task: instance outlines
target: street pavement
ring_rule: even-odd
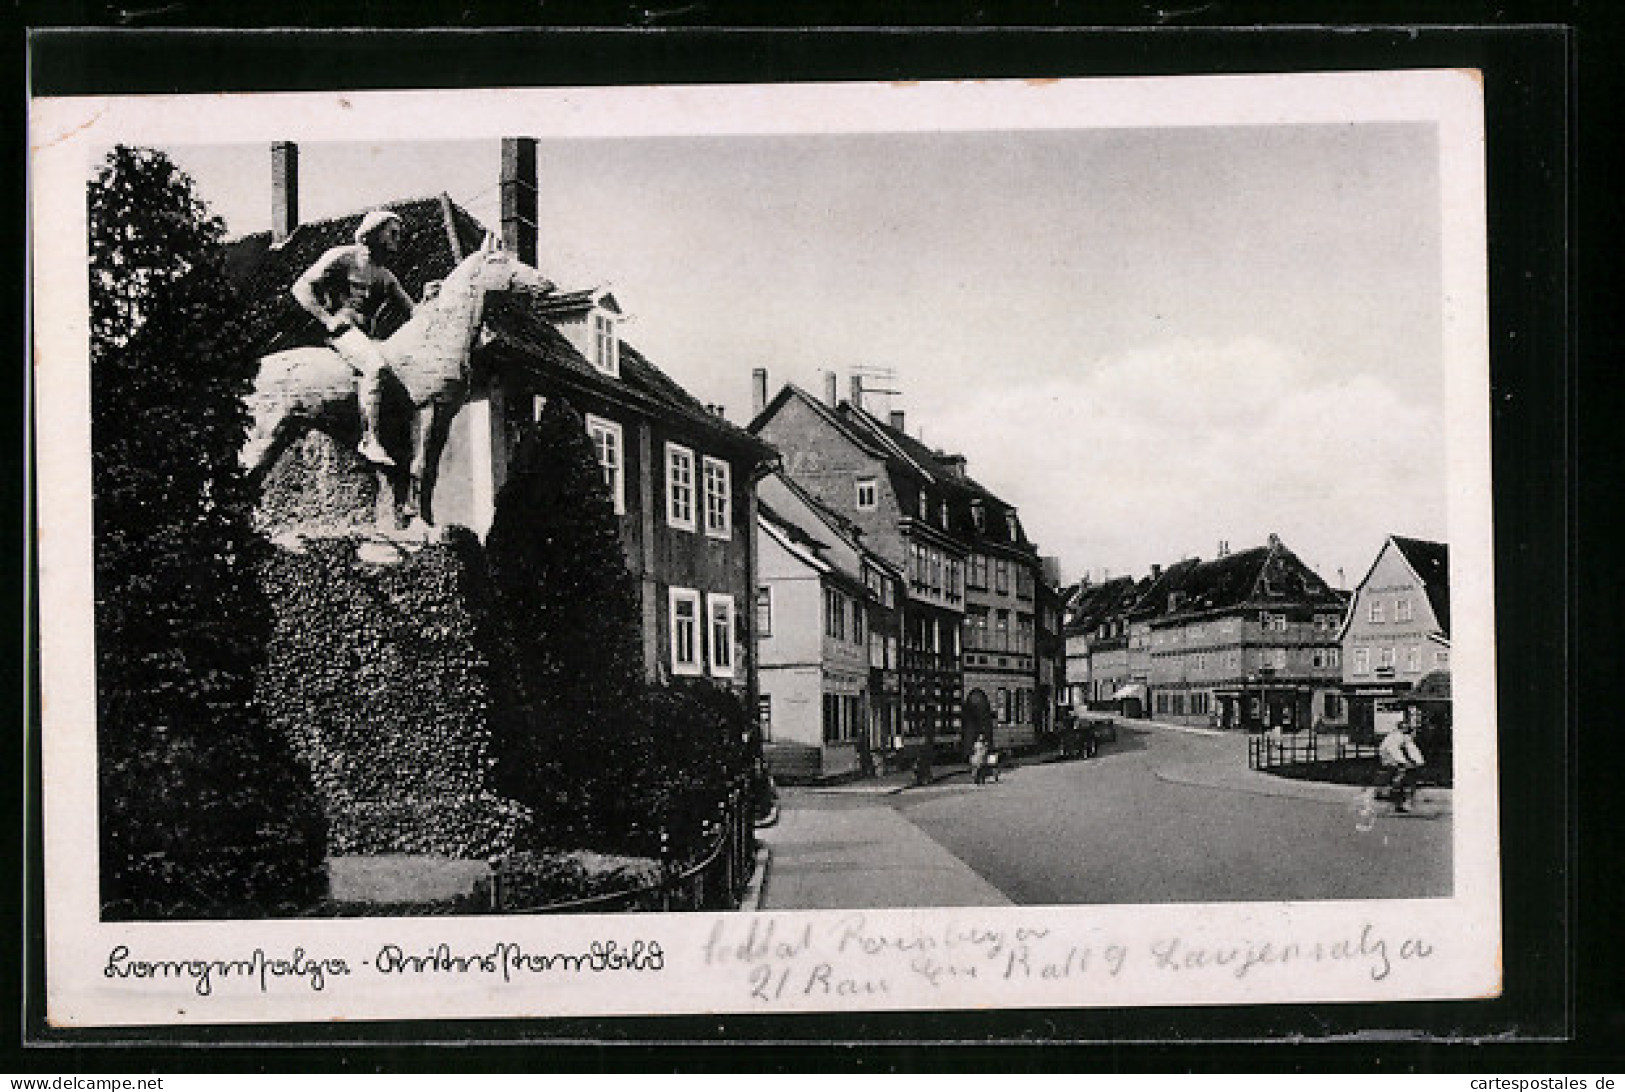
[[[761,907],[768,909],[901,906],[1087,904],[1433,897],[1451,893],[1451,791],[1424,790],[1412,815],[1396,815],[1360,788],[1289,780],[1247,769],[1246,736],[1136,723],[1122,725],[1117,744],[1105,743],[1095,760],[1023,764],[1005,772],[999,783],[975,788],[962,773],[926,787],[872,784],[831,791],[785,790],[779,825],[766,833],[771,859]]]

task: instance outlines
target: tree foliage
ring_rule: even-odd
[[[112,916],[200,915],[274,909],[279,904],[307,902],[319,893],[323,830],[307,778],[285,742],[269,729],[253,704],[254,676],[265,646],[270,616],[254,575],[264,547],[251,530],[251,492],[236,460],[247,422],[241,396],[252,376],[236,299],[224,276],[220,243],[224,231],[174,164],[160,152],[122,147],[114,149],[89,187],[91,362],[101,877],[105,911]]]
[[[498,611],[510,646],[521,708],[505,718],[498,732],[498,786],[536,811],[547,840],[566,841],[566,831],[606,833],[624,828],[629,821],[627,772],[636,769],[645,750],[638,707],[643,685],[641,608],[637,584],[625,564],[617,517],[582,418],[561,398],[551,398],[537,423],[520,432],[508,478],[499,494],[486,546]]]

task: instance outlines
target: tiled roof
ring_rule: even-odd
[[[1207,561],[1188,559],[1168,567],[1141,598],[1132,612],[1139,618],[1222,610],[1248,604],[1305,605],[1341,609],[1345,600],[1290,550],[1276,540],[1271,546],[1257,547]]]
[[[952,471],[944,464],[954,457],[936,450],[866,411],[843,402],[839,411],[844,417],[879,435],[901,450],[907,461],[901,465],[911,472],[915,465],[926,468],[930,482],[946,495],[950,503],[950,533],[974,545],[994,545],[1035,553],[1037,548],[1026,537],[1018,516],[1015,536],[1011,536],[1006,517],[1015,507],[969,476]],[[985,515],[982,529],[977,528],[971,510],[972,501],[982,501]]]
[[[1086,585],[1079,588],[1077,595],[1071,605],[1064,629],[1071,633],[1088,633],[1109,619],[1124,613],[1133,606],[1141,584],[1132,578],[1124,576],[1109,579],[1098,585]]]
[[[535,300],[518,293],[493,293],[488,297],[484,323],[498,342],[515,351],[505,355],[509,365],[519,369],[521,381],[536,388],[553,368],[613,397],[630,393],[650,414],[686,421],[766,457],[772,448],[708,410],[633,348],[621,343],[621,379],[601,375],[547,319]],[[332,219],[303,223],[279,246],[272,246],[270,232],[257,233],[226,244],[226,271],[248,303],[253,341],[257,354],[321,342],[322,330],[288,293],[293,281],[329,248],[351,242],[365,210]],[[479,247],[487,234],[484,224],[443,195],[392,202],[385,206],[403,219],[402,248],[390,266],[413,299],[421,299],[425,284],[446,277],[462,258]],[[380,316],[379,337],[387,337],[406,317],[386,312]],[[589,299],[599,290],[564,295]]]
[[[1449,572],[1449,548],[1446,544],[1392,535],[1391,539],[1423,582],[1434,614],[1443,633],[1448,636],[1450,631]]]

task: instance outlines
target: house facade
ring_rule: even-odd
[[[757,704],[764,756],[775,776],[788,782],[860,771],[866,759],[887,749],[900,727],[901,573],[861,545],[859,532],[780,474],[761,482],[757,522],[759,569],[755,603],[759,688]]]
[[[1339,633],[1342,655],[1342,684],[1350,704],[1350,732],[1355,738],[1369,740],[1386,733],[1400,719],[1400,699],[1431,673],[1448,672],[1450,656],[1449,557],[1447,544],[1391,535],[1385,541],[1371,567],[1357,587]]]
[[[1113,708],[1131,715],[1142,715],[1144,710],[1144,688],[1136,696],[1129,670],[1128,647],[1128,614],[1150,582],[1121,576],[1095,584],[1084,582],[1072,588],[1063,624],[1067,702],[1074,713]]]
[[[825,508],[845,518],[860,532],[866,548],[905,578],[899,603],[901,638],[899,682],[901,713],[900,736],[905,746],[956,746],[961,729],[960,631],[964,614],[966,546],[948,531],[947,497],[936,475],[891,444],[865,418],[836,403],[832,391],[824,402],[789,384],[767,402],[765,371],[755,375],[759,410],[749,429],[782,453],[783,474]]]
[[[564,398],[584,419],[615,507],[628,567],[640,583],[644,661],[651,678],[706,677],[754,697],[755,644],[750,607],[756,586],[754,482],[775,457],[772,448],[697,401],[619,336],[620,304],[606,292],[594,290],[538,298],[514,292],[489,295],[470,365],[470,391],[451,424],[435,479],[433,522],[467,526],[484,538],[517,432],[551,398]],[[243,291],[253,312],[259,352],[320,342],[321,331],[288,296],[288,285],[328,248],[349,241],[365,210],[308,224],[297,219],[297,148],[281,143],[273,148],[273,230],[234,241],[228,248],[228,273]],[[443,278],[486,237],[487,227],[444,195],[390,203],[403,222],[406,237],[393,269],[410,295],[419,300],[427,283]],[[524,263],[536,267],[534,140],[504,141],[502,238]]]
[[[1131,630],[1142,629],[1149,666],[1147,680],[1151,716],[1156,719],[1229,728],[1292,731],[1314,725],[1338,726],[1347,719],[1341,692],[1340,645],[1337,638],[1346,600],[1291,552],[1277,536],[1271,535],[1267,545],[1205,561],[1186,559],[1164,570],[1131,611]]]

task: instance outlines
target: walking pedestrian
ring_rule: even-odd
[[[986,734],[978,736],[972,748],[970,755],[970,761],[972,772],[973,784],[978,786],[984,783],[990,749]]]

